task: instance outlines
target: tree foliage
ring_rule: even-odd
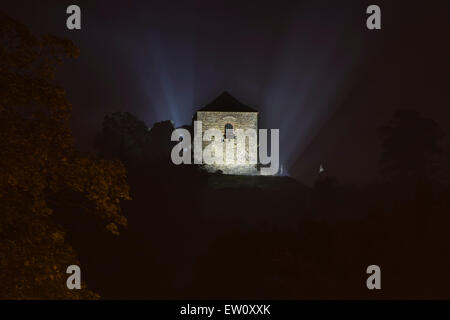
[[[125,226],[127,222],[120,209],[120,200],[129,198],[125,169],[119,161],[102,160],[91,154],[84,154],[76,150],[70,125],[71,105],[67,99],[65,90],[56,84],[54,78],[57,67],[67,58],[76,58],[80,52],[71,41],[48,35],[38,37],[32,34],[27,27],[0,12],[0,183],[0,298],[95,298],[95,294],[85,289],[69,291],[66,287],[66,269],[69,264],[78,264],[75,253],[65,240],[64,230],[51,219],[55,207],[64,204],[64,195],[76,192],[95,205],[93,212],[106,221],[107,229],[116,234],[119,226]]]
[[[161,170],[165,167],[171,166],[170,154],[175,143],[171,141],[171,136],[174,129],[174,124],[170,121],[157,122],[150,128],[142,121],[135,116],[127,112],[116,112],[105,116],[101,131],[95,136],[95,146],[100,156],[109,159],[117,159],[123,162],[129,171],[130,175],[135,172],[138,176],[142,176],[142,171],[146,171],[150,168]]]
[[[95,139],[95,145],[100,155],[109,159],[119,159],[129,164],[143,161],[145,150],[150,138],[147,125],[135,116],[127,112],[116,112],[105,116],[103,123],[102,131],[98,133]]]

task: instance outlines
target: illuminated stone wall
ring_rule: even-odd
[[[225,138],[225,124],[230,124],[233,126],[233,130],[240,129],[246,130],[251,129],[258,130],[258,112],[233,112],[211,111],[197,111],[197,121],[202,121],[202,135],[207,130],[213,128],[220,130],[222,133],[223,138]],[[247,158],[244,165],[233,164],[235,165],[226,164],[222,165],[205,165],[204,168],[210,172],[216,172],[220,170],[225,174],[248,175],[256,175],[258,172],[256,164],[250,164]],[[246,138],[245,151],[248,155],[249,150],[251,150],[249,143]],[[203,146],[202,151],[211,142],[203,141]],[[231,139],[234,145],[234,149],[236,150],[237,139]],[[254,149],[257,153],[257,138],[255,141],[256,145]],[[224,163],[225,161],[225,139],[224,140]],[[235,161],[237,157],[236,151],[235,152]],[[257,154],[254,156],[257,160]]]

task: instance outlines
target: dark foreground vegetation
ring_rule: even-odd
[[[449,298],[450,273],[449,228],[450,222],[449,153],[437,124],[412,110],[399,110],[381,132],[380,179],[361,187],[342,184],[329,173],[321,173],[313,186],[307,187],[289,177],[239,177],[206,174],[193,166],[173,166],[170,159],[172,125],[170,121],[154,124],[150,131],[145,123],[128,113],[107,115],[95,141],[96,154],[84,154],[75,149],[70,126],[71,109],[64,92],[53,81],[55,66],[65,57],[75,57],[78,51],[70,42],[52,37],[36,38],[22,25],[0,14],[1,33],[0,70],[0,218],[0,298],[192,298]],[[88,289],[68,291],[65,286],[65,268],[71,264],[80,264]],[[373,264],[380,265],[382,272],[382,291],[369,291],[366,287],[366,267]]]
[[[169,121],[155,124],[149,132],[143,123],[128,113],[117,113],[106,117],[103,129],[96,138],[99,155],[105,158],[119,158],[126,166],[133,200],[125,202],[124,208],[129,224],[119,238],[93,230],[87,235],[85,226],[92,224],[79,220],[79,212],[73,213],[79,224],[73,240],[86,270],[89,285],[104,297],[115,298],[416,298],[449,298],[446,287],[450,284],[448,236],[450,202],[446,153],[441,142],[441,132],[434,122],[411,110],[399,110],[389,124],[381,129],[383,152],[380,158],[380,179],[361,187],[342,184],[326,172],[319,174],[313,187],[307,187],[289,177],[246,177],[204,173],[193,166],[173,166],[169,159],[171,144],[168,138],[174,128]],[[366,267],[373,263],[382,267],[382,292],[368,291],[366,285]]]

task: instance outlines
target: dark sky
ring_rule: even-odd
[[[445,129],[450,127],[448,73],[442,63],[450,57],[448,12],[429,1],[237,1],[28,1],[14,0],[0,6],[6,13],[28,25],[36,33],[51,33],[71,39],[82,49],[80,58],[64,66],[58,77],[73,105],[73,128],[80,147],[90,150],[94,134],[100,129],[103,117],[112,111],[128,111],[135,114],[151,127],[155,121],[173,120],[177,126],[190,123],[193,112],[226,89],[244,103],[260,110],[260,128],[280,128],[280,153],[282,164],[292,175],[309,184],[315,176],[320,164],[342,181],[359,183],[375,177],[379,152],[378,127],[386,123],[397,108],[413,108],[434,119]],[[66,9],[69,4],[78,4],[82,11],[82,31],[70,31],[65,28]],[[382,31],[366,30],[366,7],[377,3],[382,9]]]

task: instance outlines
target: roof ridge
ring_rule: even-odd
[[[198,111],[222,111],[227,112],[225,111],[236,112],[256,112],[258,111],[242,103],[233,96],[227,91],[224,91],[211,102],[203,107]]]

